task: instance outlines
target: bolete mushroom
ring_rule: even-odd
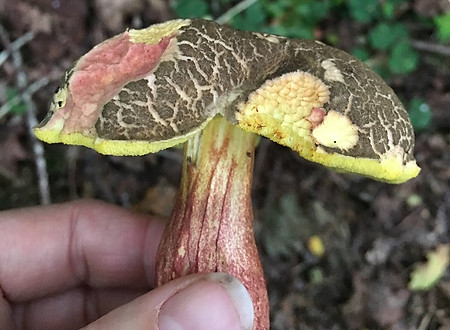
[[[255,133],[289,147],[307,159],[340,171],[356,173],[391,183],[400,183],[416,176],[420,172],[413,155],[414,135],[407,113],[393,91],[376,74],[354,57],[317,41],[293,40],[278,36],[240,31],[202,19],[183,19],[154,25],[142,30],[130,30],[103,42],[79,59],[67,72],[55,95],[48,115],[35,130],[36,137],[50,143],[60,142],[86,146],[108,155],[143,155],[185,142],[182,180],[176,205],[160,245],[156,272],[159,285],[187,273],[225,271],[239,278],[249,290],[255,309],[255,329],[269,329],[268,302],[264,279],[253,235],[253,219],[250,196],[255,140]]]

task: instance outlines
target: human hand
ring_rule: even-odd
[[[158,329],[162,330],[195,329],[252,329],[253,309],[249,295],[241,283],[229,275],[221,273],[209,274],[196,274],[177,279],[151,291],[155,280],[155,257],[164,224],[147,216],[131,213],[118,207],[95,201],[79,201],[44,207],[37,207],[0,212],[0,329],[77,329],[84,326],[88,329]]]

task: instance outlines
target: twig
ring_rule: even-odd
[[[418,330],[426,330],[430,324],[432,317],[431,313],[427,313],[422,319],[419,325]]]
[[[32,32],[28,32],[10,44],[10,48],[2,51],[0,54],[0,67],[6,61],[11,54],[11,52],[17,51],[18,50],[23,46],[34,38],[34,33]]]
[[[252,5],[258,1],[259,0],[244,0],[231,8],[226,12],[215,20],[217,23],[222,24],[226,23],[232,19],[232,18]]]
[[[22,66],[22,56],[18,49],[13,49],[8,34],[1,24],[0,27],[0,40],[5,46],[11,56],[16,75],[16,83],[18,88],[21,93],[21,97],[28,110],[26,116],[29,135],[32,145],[36,169],[38,174],[39,190],[40,194],[41,204],[50,204],[51,200],[50,199],[48,175],[44,154],[44,150],[41,142],[36,139],[31,129],[38,124],[36,117],[36,108],[30,93],[25,93],[27,84],[27,77]]]
[[[435,53],[446,56],[450,56],[450,46],[424,41],[419,40],[416,40],[412,41],[412,46],[417,49],[423,51],[425,51]]]
[[[28,86],[28,88],[20,94],[15,96],[7,101],[7,102],[0,107],[0,119],[8,113],[13,107],[17,105],[21,102],[23,102],[23,95],[29,95],[31,96],[36,92],[49,83],[48,77],[44,77]]]

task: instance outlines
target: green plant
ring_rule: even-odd
[[[234,17],[232,21],[232,25],[237,28],[248,30],[259,30],[268,33],[276,34],[296,38],[303,38],[310,39],[314,38],[314,32],[320,22],[329,15],[333,6],[336,1],[326,0],[328,1],[302,0],[286,0],[276,1],[260,0],[251,6],[244,12]]]
[[[388,63],[388,67],[391,72],[395,74],[406,74],[415,70],[419,62],[419,56],[417,52],[411,47],[409,40],[405,39],[394,45],[391,49],[389,58]]]
[[[438,39],[442,42],[446,42],[450,41],[450,13],[446,13],[446,14],[434,17],[434,21],[437,31],[437,35]]]
[[[348,0],[348,7],[350,15],[357,21],[361,23],[369,23],[379,17],[381,13],[380,9],[381,9],[377,1],[369,0]]]
[[[409,112],[409,116],[412,124],[415,130],[418,131],[422,130],[428,127],[431,120],[432,116],[431,110],[429,106],[423,99],[415,97],[411,101],[408,108]]]
[[[173,8],[177,15],[181,18],[190,18],[192,17],[197,18],[201,18],[207,16],[210,12],[208,3],[204,0],[191,0],[187,1],[180,0],[173,3]]]
[[[367,29],[367,38],[363,38],[359,45],[354,49],[353,54],[361,59],[370,62],[375,70],[386,79],[395,74],[407,74],[413,71],[417,68],[419,61],[419,55],[411,45],[410,29],[405,22],[397,19],[408,9],[408,4],[403,0],[388,0],[383,2],[350,0],[348,3],[350,15]]]
[[[267,21],[268,16],[265,8],[262,1],[257,1],[240,14],[234,16],[230,23],[236,28],[243,30],[254,31],[254,30],[265,31],[265,25]]]
[[[17,114],[22,114],[26,113],[27,109],[20,96],[20,95],[16,89],[12,87],[7,87],[5,93],[6,101],[4,105],[0,108],[0,117],[8,113]]]

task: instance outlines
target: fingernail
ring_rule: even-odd
[[[165,302],[161,308],[158,317],[158,326],[160,330],[185,330],[192,329],[201,330],[205,329],[212,330],[251,330],[253,327],[253,305],[250,296],[244,286],[235,278],[228,274],[222,273],[213,273],[205,276],[203,280],[200,280],[181,290]]]

